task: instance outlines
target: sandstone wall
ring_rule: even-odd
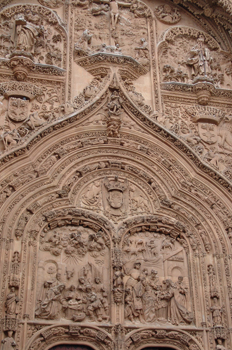
[[[0,316],[1,350],[47,350],[62,344],[88,346],[93,349],[138,350],[148,347],[172,348],[178,350],[228,350],[232,348],[232,247],[232,212],[231,208],[232,174],[232,7],[229,1],[175,0],[171,1],[109,0],[5,0],[0,5],[0,226],[1,233]]]

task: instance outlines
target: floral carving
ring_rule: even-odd
[[[134,350],[149,347],[197,350],[208,349],[226,350],[231,348],[230,320],[232,312],[231,258],[232,218],[229,197],[232,190],[231,133],[231,25],[229,17],[232,10],[226,0],[204,4],[198,0],[174,0],[171,5],[154,0],[147,5],[141,0],[92,0],[38,0],[36,5],[25,2],[3,0],[0,6],[0,131],[1,173],[0,194],[1,216],[0,220],[1,276],[0,311],[2,350],[14,349],[45,350],[64,345],[85,345],[98,350]]]

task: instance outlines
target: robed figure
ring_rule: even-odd
[[[13,28],[12,36],[12,40],[14,43],[15,49],[20,51],[24,51],[30,53],[34,53],[34,48],[36,40],[36,38],[39,34],[38,27],[33,24],[26,21],[24,17],[25,16],[21,16],[15,20],[15,24]]]

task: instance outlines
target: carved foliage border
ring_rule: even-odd
[[[113,349],[113,341],[111,337],[107,332],[96,327],[76,325],[63,325],[47,327],[41,331],[37,332],[29,341],[26,347],[27,350],[43,350],[48,349],[55,345],[63,343],[64,344],[84,344],[92,346],[95,349],[105,350],[106,349]]]

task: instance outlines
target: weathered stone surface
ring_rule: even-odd
[[[231,2],[225,1],[176,0],[170,1],[100,0],[5,0],[0,5],[0,243],[1,264],[0,287],[1,350],[59,350],[77,345],[84,349],[133,350],[149,347],[185,350],[227,350],[232,348],[232,272],[231,268],[232,220],[231,200],[232,184],[232,129]]]

